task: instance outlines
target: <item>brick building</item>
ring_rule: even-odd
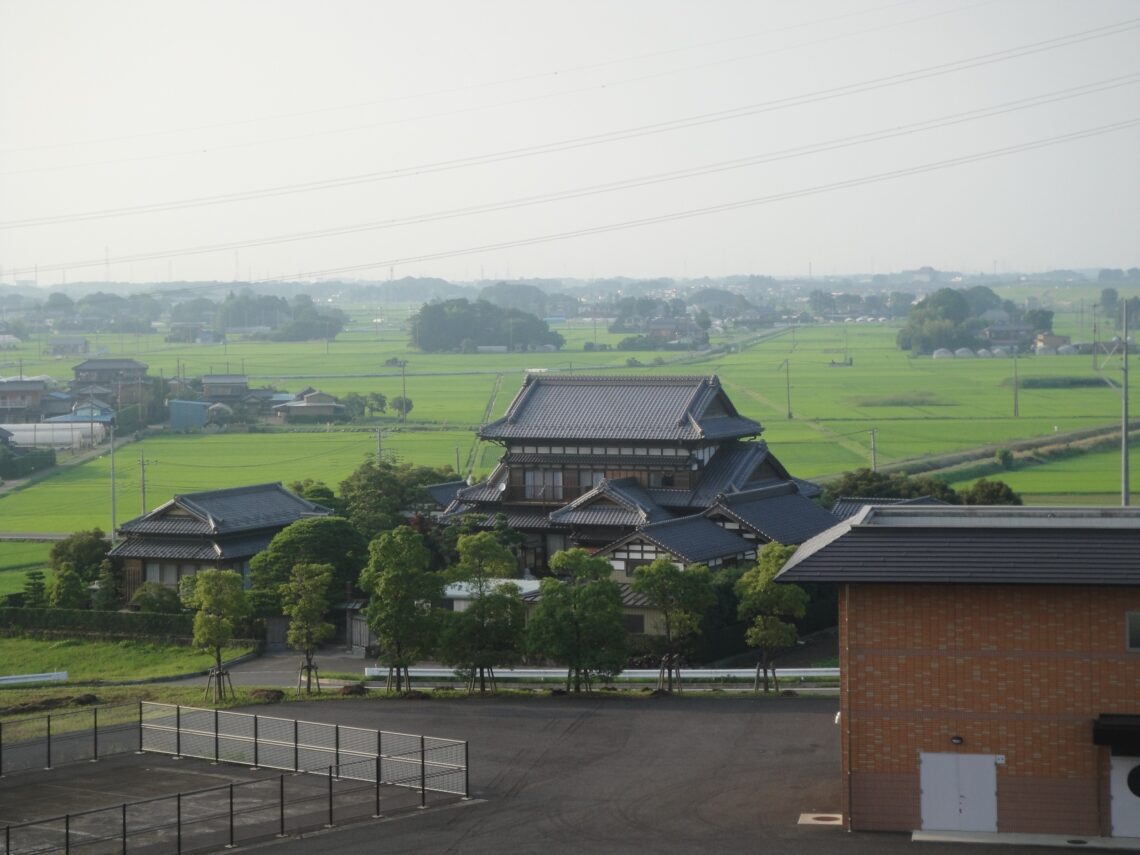
[[[851,830],[937,830],[1042,833],[1140,838],[1140,513],[1131,509],[898,506],[869,508],[804,544],[780,573],[780,581],[839,584],[841,696],[840,713],[844,821]]]

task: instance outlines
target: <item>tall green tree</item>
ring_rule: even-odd
[[[53,608],[68,609],[88,609],[91,605],[91,597],[85,581],[73,565],[65,560],[56,570],[50,590],[49,602]]]
[[[326,595],[330,602],[338,602],[349,594],[348,587],[355,583],[367,557],[367,541],[347,519],[334,516],[301,519],[282,529],[272,540],[267,547],[250,561],[251,582],[260,614],[281,613],[280,588],[290,580],[294,566],[298,564],[318,564],[332,566]]]
[[[242,577],[234,571],[211,568],[182,579],[180,591],[184,603],[196,612],[193,621],[193,645],[199,649],[214,653],[215,664],[211,678],[215,702],[224,699],[226,692],[225,675],[222,665],[222,650],[233,641],[238,624],[249,614],[249,607],[243,587]]]
[[[391,530],[405,523],[405,513],[420,505],[433,504],[423,486],[449,480],[454,476],[448,471],[407,464],[399,464],[370,457],[340,484],[340,493],[348,518],[356,529],[369,541],[382,532]]]
[[[589,689],[593,675],[611,676],[621,672],[626,660],[626,642],[620,588],[610,577],[612,568],[607,560],[594,557],[581,548],[558,552],[550,558],[550,568],[555,575],[541,580],[539,600],[528,625],[528,648],[535,654],[565,665],[567,669],[566,689],[578,692]]]
[[[666,675],[666,689],[671,692],[674,687],[674,675],[680,687],[679,642],[699,631],[701,615],[713,604],[715,598],[708,568],[699,564],[684,570],[664,556],[648,564],[636,568],[632,588],[646,597],[647,601],[662,613],[665,645],[661,668]]]
[[[963,489],[960,493],[963,503],[969,505],[1023,505],[1022,497],[1004,482],[999,480],[991,481],[985,478],[981,478],[973,484]]]
[[[111,543],[100,527],[89,530],[78,531],[53,545],[49,554],[49,566],[56,571],[65,563],[69,563],[84,581],[89,583],[95,581],[99,573],[101,565],[111,547]]]
[[[791,620],[804,617],[808,602],[808,594],[797,585],[774,582],[775,576],[795,551],[796,546],[786,546],[774,541],[762,547],[756,566],[743,575],[737,585],[737,591],[740,598],[740,616],[752,621],[746,633],[746,642],[759,653],[754,689],[758,689],[762,669],[765,692],[769,691],[769,671],[771,672],[773,687],[779,691],[778,680],[772,659],[777,651],[794,645],[798,637],[796,626]]]
[[[43,570],[36,569],[26,572],[23,588],[23,605],[27,608],[43,608],[48,605],[46,580]]]
[[[459,561],[448,573],[449,580],[467,585],[471,595],[468,607],[462,611],[453,613],[447,621],[442,637],[443,661],[469,673],[469,688],[477,682],[481,693],[487,690],[488,678],[494,686],[494,668],[512,665],[521,658],[525,617],[525,610],[517,586],[496,581],[516,576],[517,560],[509,548],[502,544],[493,531],[462,536],[458,542]]]
[[[287,638],[289,645],[302,653],[305,659],[303,668],[306,679],[306,693],[311,694],[315,654],[321,643],[333,635],[334,626],[325,619],[329,609],[328,591],[333,572],[332,564],[296,564],[293,569],[289,581],[281,586],[280,592],[284,613],[289,619]]]
[[[401,526],[376,538],[369,546],[369,561],[360,578],[360,586],[369,596],[367,618],[379,646],[380,658],[389,668],[389,686],[399,692],[411,687],[407,669],[418,660],[431,654],[440,619],[434,604],[443,596],[443,577],[430,570],[432,555],[421,535],[409,527]]]
[[[874,472],[866,467],[845,474],[827,485],[823,501],[829,508],[840,497],[895,498],[917,498],[929,496],[951,504],[960,504],[960,497],[946,482],[927,476],[911,476],[895,473]]]

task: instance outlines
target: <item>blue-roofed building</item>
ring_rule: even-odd
[[[526,570],[543,576],[550,556],[562,549],[581,547],[608,557],[615,566],[615,578],[627,579],[637,565],[664,555],[681,564],[706,563],[714,566],[753,559],[760,544],[775,540],[798,544],[834,524],[837,520],[811,500],[821,492],[815,485],[793,478],[760,437],[762,425],[738,412],[716,376],[601,377],[530,373],[503,417],[482,427],[479,438],[504,445],[504,454],[488,478],[471,486],[441,485],[436,493],[448,519],[467,514],[505,515],[509,525],[524,534],[523,561]]]

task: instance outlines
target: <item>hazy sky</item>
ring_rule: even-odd
[[[968,271],[1140,265],[1140,135],[1140,117],[1140,3],[1130,0],[849,0],[838,2],[555,0],[415,2],[263,0],[0,0],[0,280],[33,279],[46,286],[82,280],[242,279],[435,275],[449,278],[667,276],[876,272],[928,265]]]

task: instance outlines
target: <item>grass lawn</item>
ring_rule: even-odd
[[[23,590],[26,572],[36,569],[45,569],[45,582],[51,579],[51,571],[47,569],[48,557],[53,544],[51,543],[2,541],[0,545],[0,597]]]
[[[67,671],[71,683],[106,682],[149,679],[191,673],[207,669],[214,663],[211,655],[185,646],[129,641],[94,641],[83,639],[45,640],[29,638],[4,638],[0,644],[0,674],[11,675]],[[250,652],[251,648],[231,648],[224,652],[224,658],[232,659]]]

